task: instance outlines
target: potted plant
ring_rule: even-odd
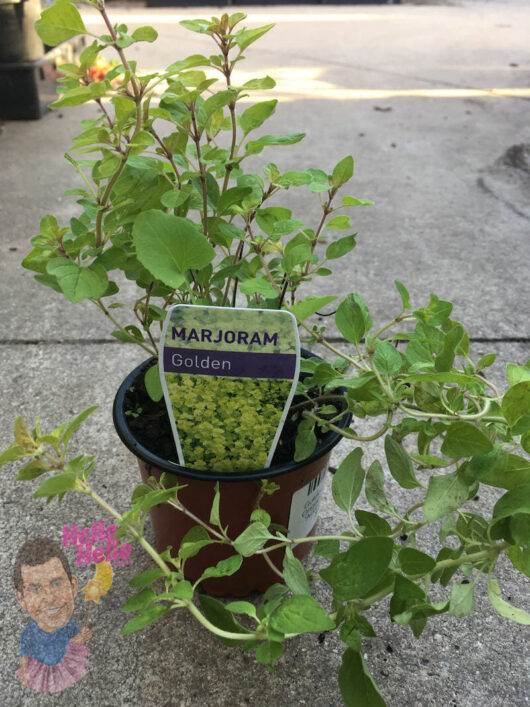
[[[260,125],[272,107],[251,106],[237,120],[233,103],[240,88],[233,84],[227,42],[242,51],[269,28],[236,30],[241,14],[185,23],[192,30],[211,35],[218,44],[221,57],[195,56],[172,65],[166,77],[141,77],[122,52],[129,42],[154,38],[154,30],[145,27],[128,36],[125,26],[113,27],[99,4],[110,34],[95,41],[81,60],[81,68],[65,66],[65,89],[60,106],[96,99],[103,109],[103,118],[86,124],[77,146],[101,152],[102,157],[87,164],[70,159],[88,184],[79,199],[84,213],[66,229],[47,216],[24,264],[38,271],[37,279],[77,301],[89,299],[114,322],[117,337],[155,354],[156,340],[152,329],[166,314],[154,301],[185,297],[202,304],[236,305],[241,292],[250,306],[283,307],[293,314],[312,342],[322,344],[336,360],[305,359],[294,416],[297,458],[311,456],[320,431],[337,433],[357,444],[336,470],[332,483],[333,500],[345,515],[346,531],[332,536],[291,536],[270,517],[265,500],[278,494],[274,477],[263,484],[237,537],[227,532],[229,507],[222,501],[227,490],[214,482],[204,499],[207,515],[198,516],[188,504],[183,486],[167,469],[145,477],[132,493],[130,510],[122,514],[94,490],[88,476],[96,463],[92,454],[70,456],[69,440],[94,407],[47,434],[38,419],[31,431],[20,417],[15,423],[15,442],[0,455],[0,464],[25,459],[17,478],[23,481],[40,480],[35,497],[53,500],[73,491],[89,496],[113,517],[123,542],[136,541],[154,561],[154,569],[130,579],[135,591],[123,608],[135,614],[122,630],[125,635],[148,625],[173,610],[187,610],[225,643],[255,651],[257,660],[270,666],[281,657],[286,640],[304,632],[338,630],[345,647],[338,682],[346,705],[381,705],[385,703],[363,659],[362,641],[375,635],[366,614],[373,605],[390,597],[390,619],[420,635],[429,619],[446,612],[461,618],[473,612],[475,586],[484,581],[493,608],[502,616],[528,626],[530,615],[503,600],[494,569],[502,556],[527,577],[530,572],[530,365],[507,365],[508,389],[503,393],[483,374],[496,358],[490,353],[474,363],[464,327],[451,319],[452,304],[433,295],[424,307],[412,308],[406,288],[396,281],[403,307],[386,325],[375,329],[367,305],[356,292],[339,301],[334,320],[348,347],[346,351],[331,344],[310,318],[336,297],[294,298],[302,281],[325,273],[322,257],[331,260],[352,250],[354,238],[349,235],[327,245],[324,256],[319,256],[324,225],[337,229],[350,226],[347,215],[330,216],[337,190],[352,176],[352,159],[341,160],[330,175],[315,169],[282,174],[272,165],[267,166],[268,187],[253,175],[242,175],[239,158],[283,141],[276,135],[249,141],[243,154],[238,153],[237,129]],[[195,244],[199,235],[221,254],[234,245],[237,259],[194,261],[182,246],[167,284],[167,259],[156,257],[158,237],[171,215],[182,227],[190,208],[199,214],[188,240]],[[233,577],[248,557],[265,560],[278,581],[267,589],[258,605],[247,601],[223,603],[203,592],[203,587]],[[301,183],[323,196],[321,225],[313,232],[279,207],[263,207],[264,195]],[[178,546],[155,549],[143,537],[147,513],[164,503],[193,522]],[[137,323],[119,323],[106,298],[118,293],[106,274],[117,267],[143,288],[132,308]],[[43,14],[41,34],[85,31],[73,5],[62,0]],[[89,63],[105,43],[118,49],[121,63],[98,89],[89,79]],[[194,70],[205,61],[228,77],[227,88],[203,102],[199,97],[209,81]],[[497,500],[482,516],[470,503],[482,485],[497,489]],[[225,556],[190,574],[189,564],[211,547],[225,549]],[[383,464],[410,500],[399,504],[385,493]],[[431,526],[440,539],[437,555],[426,552],[422,533]],[[384,461],[363,462],[364,450],[382,440]],[[323,582],[330,590],[326,608],[310,594],[314,582]],[[145,213],[153,220],[152,251],[142,249]],[[177,129],[164,139],[151,122],[169,118]],[[166,81],[158,107],[152,108],[148,85]],[[214,126],[228,128],[228,149],[215,144]],[[313,561],[305,566],[294,554],[300,546],[308,549]],[[156,376],[149,375],[146,385],[156,399]],[[371,511],[356,508],[362,490]],[[267,79],[251,83],[244,90],[271,85]],[[101,99],[110,94],[116,118]],[[343,197],[343,206],[363,203],[351,197]],[[347,415],[353,415],[353,426],[343,426]],[[200,144],[201,125],[208,145]],[[130,418],[143,412],[132,407]],[[120,76],[117,89],[110,82]]]
[[[61,97],[53,104],[57,108],[96,100],[101,116],[85,123],[66,158],[83,179],[82,187],[68,191],[77,198],[81,213],[63,228],[51,214],[44,217],[23,266],[37,272],[36,279],[76,303],[87,301],[98,307],[114,326],[113,337],[139,347],[152,358],[127,378],[117,397],[114,416],[119,436],[138,457],[145,479],[168,472],[185,482],[192,513],[202,513],[201,505],[217,481],[232,495],[231,506],[243,509],[239,520],[233,513],[231,527],[236,534],[248,524],[248,507],[262,505],[280,527],[293,526],[291,498],[321,473],[340,435],[328,429],[319,444],[313,444],[314,423],[304,419],[296,444],[286,444],[296,438],[296,426],[286,429],[271,467],[263,472],[266,454],[260,459],[255,447],[264,435],[250,432],[235,443],[242,451],[237,456],[219,430],[217,445],[221,445],[224,466],[212,467],[211,461],[188,469],[179,466],[160,385],[157,362],[161,327],[173,305],[194,305],[269,311],[295,307],[298,290],[306,282],[332,274],[328,265],[354,250],[356,234],[341,235],[352,227],[344,210],[369,202],[338,194],[353,175],[353,157],[346,156],[328,173],[315,167],[281,172],[273,162],[264,162],[262,175],[244,171],[249,160],[274,146],[284,149],[303,140],[304,133],[255,136],[275,110],[277,100],[263,100],[241,109],[239,103],[251,93],[275,86],[268,76],[236,84],[237,69],[246,49],[272,27],[241,29],[244,13],[183,23],[187,29],[209,36],[217,53],[208,57],[197,54],[175,62],[162,72],[143,77],[126,57],[126,48],[136,42],[153,42],[157,32],[151,27],[140,27],[129,35],[124,25],[112,26],[103,4],[96,3],[108,29],[81,53],[79,64],[62,64]],[[36,27],[43,41],[50,45],[86,33],[79,11],[69,1],[61,0],[43,12]],[[274,584],[277,576],[267,563],[248,561],[233,580],[215,583],[212,591],[247,592]],[[152,509],[160,548],[178,543],[191,527],[191,519],[174,512],[169,527],[166,508]],[[320,215],[313,229],[284,205],[292,189],[307,188],[320,200]],[[282,473],[282,492],[268,495],[254,479],[275,478]],[[188,574],[200,576],[208,561],[206,551],[188,564]],[[93,65],[109,47],[118,59],[95,73]],[[132,302],[123,299],[120,289],[128,279],[136,286]],[[237,430],[256,413],[237,406]],[[321,296],[304,304],[315,312],[334,298]],[[348,415],[344,406],[339,426],[347,425]],[[214,551],[221,560],[226,549],[215,547]],[[260,398],[260,411],[266,408],[266,398]],[[300,546],[296,552],[301,555],[308,547]],[[205,449],[209,434],[203,435]]]

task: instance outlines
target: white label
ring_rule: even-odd
[[[294,493],[292,499],[289,520],[288,531],[288,538],[292,539],[306,537],[314,526],[318,517],[321,500],[324,490],[324,482],[327,469],[327,465],[323,470],[306,485]]]
[[[174,305],[168,311],[162,334],[159,361],[160,377],[180,463],[198,470],[216,472],[246,472],[270,466],[298,381],[300,362],[300,345],[297,324],[293,315],[287,311],[184,305]]]

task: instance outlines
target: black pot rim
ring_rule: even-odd
[[[146,463],[160,470],[182,477],[202,481],[240,482],[274,478],[307,466],[330,452],[342,438],[341,434],[331,431],[317,447],[314,453],[309,457],[299,462],[293,461],[250,472],[214,472],[202,471],[184,467],[156,455],[137,441],[129,428],[124,409],[125,395],[130,387],[153,358],[149,358],[139,365],[126,377],[118,389],[113,403],[113,422],[118,435],[127,448],[136,456]],[[340,422],[338,426],[344,428],[349,425],[352,417],[349,413]],[[312,352],[302,349],[302,356],[313,358],[321,358]]]

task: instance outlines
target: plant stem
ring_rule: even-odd
[[[209,534],[219,539],[222,543],[227,544],[227,542],[231,542],[223,535],[219,532],[214,529],[190,511],[177,500],[169,499],[167,503],[193,520],[199,525],[206,529]]]
[[[398,405],[400,409],[410,415],[415,417],[448,419],[455,420],[477,420],[485,417],[487,414],[491,406],[491,399],[486,399],[484,407],[482,410],[475,414],[460,414],[456,413],[452,414],[447,414],[435,412],[429,413],[419,410],[407,407],[401,404]]]
[[[128,149],[122,158],[119,166],[107,183],[107,185],[102,197],[98,201],[99,208],[96,217],[95,227],[96,237],[96,247],[101,247],[104,243],[104,236],[102,230],[102,225],[103,215],[109,201],[112,190],[120,175],[127,161],[129,151]]]
[[[390,423],[392,419],[392,413],[390,410],[387,414],[387,419],[382,428],[375,433],[369,436],[359,436],[349,429],[343,429],[319,417],[311,412],[307,411],[302,414],[305,417],[313,419],[318,422],[323,424],[331,430],[338,433],[345,438],[360,442],[367,442],[375,440],[381,437],[387,430],[390,426]]]
[[[108,504],[97,494],[96,494],[85,481],[81,482],[84,487],[83,492],[95,501],[121,524],[125,523],[127,529],[131,535],[151,557],[154,561],[164,572],[167,577],[171,576],[171,571],[159,554],[134,527],[124,521],[123,516]]]
[[[186,607],[199,622],[212,633],[218,636],[226,639],[238,641],[261,640],[266,640],[267,636],[266,634],[257,632],[239,633],[229,632],[219,628],[210,622],[191,601],[187,601]]]
[[[141,97],[141,89],[137,82],[137,80],[133,73],[126,57],[123,51],[116,43],[118,38],[106,12],[104,2],[99,2],[97,7],[108,29],[114,43],[114,47],[118,54],[126,71],[130,74],[135,101],[138,103]]]
[[[163,141],[153,127],[151,125],[150,131],[153,136],[156,140],[164,152],[174,171],[176,176],[179,188],[181,188],[181,183],[180,174],[178,169],[174,161],[173,156],[171,152],[164,143]]]
[[[278,569],[272,561],[268,554],[267,553],[263,555],[263,558],[276,575],[282,579],[282,581],[284,580],[282,572]]]
[[[198,129],[194,103],[189,108],[191,116],[193,128],[192,138],[195,143],[197,157],[201,183],[203,204],[203,211],[202,218],[204,235],[208,237],[207,221],[208,217],[208,208],[207,201],[208,197],[207,193],[206,176],[204,165],[201,158],[201,154],[200,139],[201,135]]]
[[[509,546],[509,543],[505,542],[496,546],[493,546],[487,549],[466,555],[463,555],[458,558],[442,560],[436,563],[435,567],[428,573],[430,575],[438,570],[456,566],[457,567],[466,563],[475,563],[487,560],[494,556],[498,556],[505,548]],[[423,577],[424,573],[420,574],[409,576],[410,579],[417,579]]]
[[[152,356],[158,357],[158,352],[156,348],[152,350],[145,344],[134,339],[119,323],[110,313],[103,303],[99,300],[91,299],[92,302],[97,305],[117,328],[125,335],[129,338],[131,342],[136,344],[142,348],[148,353]]]

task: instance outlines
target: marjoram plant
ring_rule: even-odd
[[[94,2],[108,29],[81,54],[80,65],[65,65],[58,107],[97,101],[101,116],[84,122],[69,159],[86,186],[68,191],[79,197],[80,215],[61,228],[53,216],[45,217],[23,265],[38,272],[36,279],[76,302],[87,300],[100,308],[115,326],[114,336],[157,356],[157,330],[171,304],[183,303],[289,309],[312,342],[321,344],[337,357],[332,364],[316,358],[303,361],[299,393],[305,397],[291,413],[299,421],[296,458],[307,458],[316,446],[316,429],[337,431],[357,445],[337,468],[332,481],[332,496],[347,525],[341,534],[289,539],[261,508],[248,508],[248,526],[236,539],[228,536],[229,519],[220,517],[218,486],[213,494],[209,519],[200,519],[178,547],[158,553],[143,536],[149,509],[162,501],[189,515],[170,474],[139,484],[133,492],[129,511],[120,512],[94,491],[88,478],[96,462],[93,454],[70,455],[70,437],[95,408],[90,406],[72,421],[44,434],[39,418],[31,431],[20,417],[15,420],[15,442],[0,455],[0,464],[25,459],[16,480],[40,482],[34,497],[60,500],[71,491],[88,495],[113,517],[123,542],[136,541],[151,557],[155,567],[130,579],[135,592],[122,608],[134,614],[121,633],[127,634],[147,626],[172,610],[186,610],[224,643],[255,651],[257,660],[270,666],[281,657],[286,640],[303,633],[337,630],[345,646],[338,682],[345,704],[366,707],[385,704],[363,658],[361,641],[376,636],[366,614],[375,603],[389,598],[390,618],[420,636],[430,618],[448,612],[456,618],[472,614],[476,584],[485,580],[492,607],[504,618],[529,626],[530,615],[504,601],[495,573],[496,564],[505,555],[516,570],[530,577],[530,363],[506,366],[508,388],[503,394],[483,374],[496,358],[490,353],[474,363],[464,327],[450,318],[453,305],[431,294],[428,305],[414,310],[404,285],[395,281],[403,307],[389,323],[375,330],[367,305],[356,292],[339,302],[334,322],[348,345],[346,352],[326,341],[323,328],[311,325],[311,316],[337,297],[310,296],[295,300],[301,283],[329,274],[328,262],[347,254],[355,245],[355,235],[344,236],[321,248],[330,231],[350,228],[349,216],[332,214],[345,207],[369,203],[346,195],[336,206],[337,191],[353,176],[353,158],[342,159],[329,175],[318,168],[284,172],[269,162],[263,176],[243,173],[243,162],[269,147],[297,143],[304,134],[250,136],[274,111],[277,101],[260,101],[238,113],[236,104],[250,92],[274,87],[269,76],[237,85],[233,73],[246,48],[271,28],[237,29],[245,14],[182,22],[187,29],[210,36],[217,48],[213,56],[194,55],[170,65],[164,72],[142,75],[124,53],[133,42],[155,40],[156,30],[145,26],[129,34],[126,25],[112,25],[102,2]],[[234,574],[247,556],[267,556],[276,548],[285,548],[283,566],[274,568],[279,578],[256,605],[248,601],[225,603],[201,593],[201,580]],[[42,40],[51,45],[88,32],[70,0],[57,0],[37,24]],[[321,199],[321,218],[314,230],[274,201],[288,189],[306,186]],[[234,552],[193,582],[186,579],[186,562],[209,544],[227,544]],[[93,82],[89,67],[106,48],[117,51],[120,63],[102,81]],[[135,283],[142,293],[127,310],[109,273],[116,270]],[[496,503],[482,516],[468,505],[484,485],[498,490]],[[398,508],[385,493],[385,467],[400,487],[410,492],[410,502]],[[384,441],[384,460],[363,464],[364,449],[375,440]],[[433,524],[439,539],[438,553],[426,552],[423,531]],[[315,582],[330,588],[326,608],[311,595]],[[299,542],[313,545],[305,566],[291,551]],[[377,431],[362,435],[360,430],[366,417],[380,420]],[[353,424],[343,430],[336,424],[350,412]],[[115,310],[132,312],[133,320],[117,319]],[[371,511],[355,507],[362,492]]]

